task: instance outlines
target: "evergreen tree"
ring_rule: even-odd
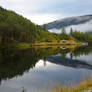
[[[44,23],[43,28],[46,32],[46,24],[45,25]]]
[[[71,26],[70,32],[70,36],[74,35],[73,34],[73,30]]]
[[[65,27],[63,26],[61,30],[62,35],[65,35],[66,33]]]
[[[66,33],[66,30],[64,26],[63,26],[61,30],[60,39],[63,40],[67,40],[71,37]]]

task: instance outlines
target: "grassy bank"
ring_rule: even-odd
[[[81,42],[76,42],[72,40],[71,42],[71,40],[67,40],[65,43],[61,42],[43,42],[31,44],[29,43],[19,43],[17,44],[17,48],[22,49],[26,49],[31,47],[40,46],[58,46],[69,45],[68,47],[70,47],[70,45],[76,45],[79,46],[81,45]]]
[[[54,45],[81,45],[82,43],[81,42],[77,42],[73,40],[66,40],[65,42],[59,41],[61,42],[45,42],[35,43],[31,45],[34,46],[48,46],[51,45],[49,46]]]
[[[92,92],[92,78],[87,80],[82,80],[79,84],[71,86],[72,87],[63,87],[52,90],[51,92]]]

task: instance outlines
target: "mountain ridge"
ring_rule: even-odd
[[[71,26],[76,25],[84,24],[91,21],[92,19],[92,14],[90,14],[88,15],[78,16],[65,18],[54,21],[46,24],[46,28],[47,30],[58,29],[56,30],[61,29],[62,26],[67,27]],[[92,25],[92,22],[91,23]]]

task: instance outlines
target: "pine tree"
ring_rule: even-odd
[[[43,28],[46,32],[46,24],[45,25],[44,23]]]
[[[61,30],[62,35],[65,35],[66,33],[65,27],[63,26]]]
[[[73,30],[71,26],[70,33],[71,37],[73,34]]]

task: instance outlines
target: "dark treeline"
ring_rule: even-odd
[[[71,27],[70,31],[70,35],[80,41],[82,42],[86,41],[84,42],[90,42],[88,43],[92,42],[92,35],[87,32],[82,32],[74,30],[76,31],[74,31]]]
[[[11,41],[20,42],[29,42],[27,43],[31,42],[31,43],[35,41],[36,34],[40,31],[43,31],[44,28],[39,27],[41,26],[36,25],[29,20],[25,18],[20,15],[19,15],[16,13],[12,11],[4,9],[5,8],[0,7],[0,40],[3,42]]]
[[[81,32],[77,30],[72,30],[74,29],[70,28],[70,33],[68,35],[66,32],[67,30],[63,27],[62,26],[60,37],[60,39],[66,39],[64,40],[75,39],[77,41],[83,42],[87,42],[92,43],[92,35],[87,32]]]
[[[50,32],[46,31],[45,25],[42,27],[33,23],[29,20],[28,19],[23,17],[24,16],[19,15],[16,13],[12,11],[4,9],[5,8],[0,7],[0,42],[2,43],[6,42],[4,43],[9,42],[7,43],[12,42],[23,42],[27,43],[42,42],[49,42],[56,41],[58,39],[58,35],[56,34],[48,33]]]
[[[1,41],[4,42],[9,40],[10,42],[10,40],[22,42],[20,41],[27,41],[27,42],[31,41],[32,43],[33,39],[32,38],[33,38],[32,32],[35,31],[34,29],[35,27],[30,21],[26,19],[21,16],[17,15],[15,12],[4,10],[6,9],[0,8],[0,27]],[[31,40],[28,39],[31,39],[27,36],[25,36],[28,32],[29,36],[30,34],[31,36],[32,34]],[[33,26],[34,28],[32,28]]]

